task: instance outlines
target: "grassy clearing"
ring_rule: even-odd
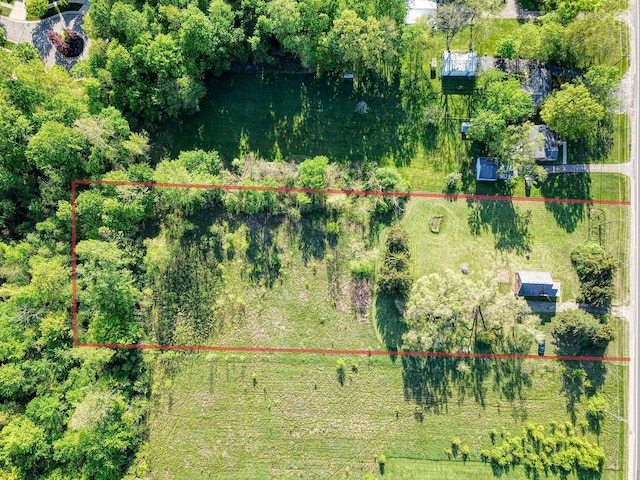
[[[150,420],[150,440],[147,456],[154,478],[361,478],[365,472],[378,472],[376,456],[383,453],[388,459],[385,478],[431,478],[430,473],[440,471],[449,476],[464,472],[474,474],[474,478],[492,478],[491,468],[479,462],[479,451],[491,445],[488,433],[492,429],[519,434],[525,422],[543,419],[568,420],[565,397],[561,392],[559,363],[549,361],[526,361],[525,370],[531,383],[520,398],[509,400],[502,394],[501,384],[491,375],[484,381],[482,406],[476,402],[470,390],[456,388],[447,404],[437,411],[406,400],[401,363],[384,358],[344,357],[349,370],[344,385],[338,383],[334,356],[275,354],[251,355],[193,354],[180,359],[180,371],[170,383],[162,382]],[[618,442],[621,433],[619,422],[607,417],[599,441],[607,454],[607,468],[623,468],[624,455]],[[460,460],[450,462],[445,451],[450,448],[452,436],[458,436],[471,450],[470,460],[466,465]],[[617,392],[621,380],[613,371],[625,374],[626,367],[608,366],[603,389]],[[521,468],[502,478],[523,478]],[[584,409],[581,403],[577,407],[577,416],[583,419]],[[357,373],[349,369],[355,362],[358,366]]]
[[[177,124],[169,125],[160,139],[163,144],[171,146],[170,154],[175,155],[181,150],[193,148],[216,149],[227,161],[237,156],[240,137],[246,134],[251,149],[270,159],[276,143],[285,158],[305,158],[324,154],[336,161],[362,161],[366,159],[379,160],[402,147],[396,130],[403,117],[397,92],[390,88],[382,95],[358,94],[350,80],[317,79],[311,75],[294,74],[274,75],[226,74],[208,81],[207,90],[217,94],[207,96],[202,102],[200,114],[184,118]],[[355,109],[357,102],[362,100],[367,103],[367,113],[359,114]]]
[[[0,16],[9,16],[11,12],[12,9],[8,7],[2,6],[0,6]]]
[[[479,55],[484,56],[484,55],[493,56],[495,52],[498,41],[516,31],[521,25],[517,19],[486,19],[479,20],[477,24],[473,26],[473,48]],[[465,27],[461,32],[457,34],[452,43],[452,49],[468,50],[469,46],[469,41],[471,33],[469,27]]]
[[[494,278],[500,270],[508,270],[512,281],[514,272],[520,269],[549,271],[562,283],[562,297],[564,301],[577,298],[579,291],[579,281],[570,261],[570,251],[577,245],[589,239],[588,206],[576,204],[549,204],[496,201],[480,201],[477,208],[462,200],[455,201],[413,198],[408,204],[403,224],[410,235],[416,277],[432,273],[442,273],[447,269],[456,269],[463,263],[469,263],[473,275],[481,278],[487,273]],[[621,265],[626,265],[628,260],[628,208],[623,206],[602,206],[607,219],[606,248],[621,261]],[[626,268],[618,273],[619,301],[623,303],[627,300],[628,284],[628,274]],[[429,219],[435,215],[445,215],[440,233],[434,235],[429,228]]]
[[[447,393],[434,404],[417,396],[415,377],[409,377],[403,358],[360,355],[277,354],[144,352],[153,375],[153,407],[148,421],[150,435],[145,454],[154,479],[360,478],[369,471],[379,476],[378,455],[387,456],[384,478],[459,478],[464,474],[479,478],[494,478],[490,466],[480,462],[479,450],[491,447],[490,429],[519,435],[527,421],[570,421],[572,413],[579,423],[585,416],[585,395],[569,396],[562,386],[562,364],[554,361],[536,360],[516,361],[522,368],[509,374],[495,375],[499,360],[477,360],[475,368],[484,367],[481,375],[442,385]],[[250,287],[229,264],[226,272],[232,289],[218,295],[222,301],[244,293],[249,312],[217,339],[220,345],[231,345],[324,348],[384,348],[370,322],[358,320],[338,300],[346,294],[332,289],[328,272],[346,244],[339,241],[333,249],[313,249],[319,254],[303,263],[304,251],[293,237],[282,255],[281,275],[271,288]],[[458,263],[439,242],[448,241],[448,247],[469,242],[468,207],[462,202],[410,200],[405,223],[414,243],[416,268],[428,269],[436,257],[440,266]],[[601,443],[607,458],[605,478],[624,478],[625,452],[624,424],[607,416],[600,436],[584,431],[591,441]],[[611,413],[626,417],[624,401],[627,365],[586,363],[595,383],[607,396]],[[451,459],[447,453],[454,435],[470,448],[469,462]],[[608,356],[624,354],[627,342],[624,322],[615,321],[618,339],[609,346]],[[483,232],[472,251],[479,258],[479,251],[495,252],[493,233]],[[381,328],[400,328],[384,304],[375,304],[376,318],[386,317]],[[430,210],[445,215],[440,234],[429,232]],[[559,252],[564,250],[560,231],[544,231],[540,238],[552,238]],[[553,314],[547,314],[539,328],[549,339]],[[164,375],[158,365],[170,363],[174,359],[176,374]],[[553,247],[547,251],[534,249],[530,262],[542,262],[536,255],[553,255]],[[342,358],[347,366],[341,383],[335,360]],[[523,470],[519,467],[501,478],[523,479]],[[542,204],[531,218],[551,215]],[[430,378],[423,381],[436,384],[442,379]],[[448,359],[434,359],[444,365]],[[515,379],[521,388],[513,390]],[[501,218],[497,211],[490,218]],[[554,351],[549,340],[549,355]],[[575,232],[583,232],[583,224]]]

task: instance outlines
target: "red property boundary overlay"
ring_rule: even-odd
[[[213,189],[229,191],[236,190],[270,191],[288,193],[306,193],[364,195],[462,200],[506,201],[523,202],[583,204],[596,205],[613,205],[630,206],[630,201],[549,198],[535,197],[522,197],[414,192],[396,192],[326,189],[316,189],[252,186],[193,184],[88,180],[73,180],[71,186],[72,234],[72,300],[73,346],[82,347],[195,351],[226,351],[256,353],[295,353],[341,355],[362,355],[420,357],[446,357],[547,360],[630,362],[630,357],[572,356],[545,356],[518,354],[487,354],[443,352],[396,351],[374,350],[317,349],[262,347],[209,346],[185,346],[142,344],[81,343],[77,341],[77,267],[76,244],[77,237],[76,222],[76,185],[102,185]]]

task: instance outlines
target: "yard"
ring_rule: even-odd
[[[144,453],[154,478],[223,478],[362,478],[368,471],[380,477],[379,455],[386,457],[384,478],[455,478],[460,475],[494,479],[491,467],[480,459],[480,450],[492,447],[489,433],[493,428],[500,435],[520,435],[527,422],[543,423],[575,420],[578,429],[603,447],[607,456],[604,479],[624,479],[625,459],[625,424],[607,415],[599,438],[584,426],[586,398],[563,384],[563,363],[550,360],[468,360],[478,374],[467,377],[432,376],[422,380],[443,393],[435,404],[421,398],[412,363],[401,357],[288,353],[246,353],[232,352],[144,352],[153,377],[153,409],[148,421],[150,436]],[[381,350],[388,344],[384,331],[394,320],[376,303],[377,329],[369,318],[357,319],[349,308],[347,285],[330,280],[343,271],[351,248],[358,248],[356,235],[343,233],[332,248],[313,248],[319,254],[304,260],[305,250],[285,227],[272,231],[275,243],[282,246],[280,273],[271,287],[250,285],[236,262],[224,263],[228,288],[218,295],[219,302],[240,301],[248,308],[216,340],[215,345],[232,346]],[[492,211],[481,217],[479,236],[470,234],[468,202],[412,198],[403,221],[411,237],[416,276],[469,262],[476,276],[485,270],[520,267],[548,269],[562,281],[566,296],[576,287],[566,250],[590,233],[582,218],[571,232],[558,225],[553,213],[540,203],[487,202]],[[582,362],[607,399],[610,412],[626,418],[626,364]],[[528,265],[518,250],[520,240],[501,221],[522,215],[529,210],[531,256]],[[628,356],[625,322],[614,322],[617,338],[608,348],[608,356]],[[553,314],[545,314],[538,329],[547,336],[548,356],[554,353],[550,332]],[[470,449],[466,461],[449,453],[454,436]],[[430,233],[428,218],[442,214],[440,234]],[[521,466],[502,476],[507,479],[526,478]],[[604,207],[608,216],[624,215],[627,207]],[[429,361],[446,369],[447,358]],[[345,360],[342,380],[336,362]],[[317,244],[313,235],[303,237],[311,244]]]
[[[542,203],[536,202],[442,200],[414,198],[410,200],[403,222],[411,240],[415,278],[431,273],[442,273],[447,269],[457,270],[464,262],[470,265],[472,274],[479,278],[487,274],[494,279],[500,271],[509,271],[511,281],[516,270],[539,270],[551,272],[553,278],[562,282],[562,301],[575,300],[579,293],[579,281],[570,260],[570,252],[577,245],[589,239],[593,234],[589,227],[589,206],[582,204]],[[627,265],[629,236],[628,225],[628,206],[597,206],[605,211],[605,247],[619,260],[621,265]],[[625,303],[628,293],[628,273],[625,268],[618,273],[619,301]],[[429,227],[429,219],[437,215],[443,215],[442,225],[439,233],[433,233]]]
[[[401,357],[285,353],[144,353],[153,375],[153,406],[149,421],[150,437],[144,453],[154,478],[361,478],[369,472],[380,478],[380,455],[386,456],[384,478],[495,478],[490,465],[480,461],[480,450],[492,447],[489,431],[520,436],[527,422],[569,421],[606,451],[604,479],[625,479],[625,424],[608,415],[598,437],[584,426],[586,397],[570,390],[563,379],[565,365],[551,360],[468,360],[482,375],[423,378],[444,393],[436,404],[419,397],[412,364]],[[449,116],[418,124],[408,106],[415,104],[411,89],[401,85],[382,86],[374,93],[358,91],[348,79],[325,80],[302,74],[231,74],[208,80],[210,94],[202,104],[200,113],[167,126],[156,138],[159,156],[172,156],[190,148],[217,149],[228,166],[243,145],[267,158],[299,161],[319,154],[355,168],[364,161],[396,166],[416,191],[444,193],[447,173],[462,171],[461,193],[490,195],[506,193],[494,184],[475,184],[473,167],[476,153],[460,136],[459,123],[470,107],[460,96],[438,104]],[[453,197],[448,199],[410,199],[401,222],[411,238],[413,278],[470,264],[471,275],[496,277],[506,271],[510,280],[501,287],[507,291],[517,269],[546,270],[562,283],[562,301],[576,299],[580,287],[569,257],[572,248],[595,235],[625,266],[628,260],[629,206],[602,205],[597,227],[589,205],[573,203],[471,200]],[[325,235],[312,232],[293,238],[284,226],[271,232],[282,248],[279,273],[270,287],[248,284],[240,263],[225,262],[225,289],[216,299],[219,308],[242,305],[242,313],[209,343],[221,346],[379,350],[398,347],[403,327],[394,307],[375,297],[368,315],[358,319],[349,304],[348,262],[355,251],[382,245],[383,238],[363,239],[342,230],[330,249]],[[532,197],[611,200],[629,200],[629,181],[616,174],[564,174],[550,176],[544,185],[529,192]],[[607,399],[610,413],[626,418],[627,364],[584,364]],[[478,48],[487,54],[518,22],[501,21],[478,35]],[[606,161],[624,161],[626,117],[613,117],[617,135]],[[606,355],[626,356],[627,334],[624,321],[615,321],[617,336]],[[538,330],[547,337],[547,356],[556,352],[551,340],[552,312],[542,316]],[[624,267],[617,276],[618,303],[627,302],[629,274]],[[471,451],[467,460],[449,453],[454,435]],[[525,479],[524,467],[517,467],[502,476],[507,479]],[[438,234],[430,230],[431,219],[441,216]],[[522,181],[509,194],[525,197]],[[366,112],[356,113],[356,103],[366,101]],[[432,360],[446,369],[446,357]],[[305,257],[305,248],[321,253]],[[345,360],[342,371],[335,362]]]
[[[479,479],[494,479],[490,465],[480,462],[479,451],[491,447],[490,430],[520,434],[526,422],[543,423],[549,429],[547,418],[562,422],[570,418],[567,412],[568,399],[560,381],[561,365],[554,361],[527,360],[523,363],[527,385],[517,397],[509,399],[509,378],[498,380],[490,373],[480,386],[483,396],[481,404],[474,399],[474,384],[456,385],[447,404],[430,408],[408,399],[401,360],[361,356],[343,356],[348,368],[344,385],[339,384],[336,372],[336,357],[332,355],[203,353],[199,354],[179,354],[177,374],[171,379],[155,378],[157,389],[153,412],[149,420],[150,440],[146,456],[155,479],[247,478],[362,478],[366,472],[378,473],[377,457],[384,454],[387,459],[384,478],[428,478],[437,473],[439,478],[454,478],[458,475],[470,475]],[[607,415],[599,439],[589,433],[590,441],[598,441],[606,453],[605,479],[624,479],[624,424]],[[625,416],[624,396],[627,366],[606,364],[605,390],[611,412]],[[455,435],[471,449],[468,460],[450,458],[447,452]],[[523,468],[518,467],[502,478],[525,479]],[[575,405],[577,418],[584,418],[583,400]]]

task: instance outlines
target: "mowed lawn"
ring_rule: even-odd
[[[555,361],[526,360],[524,368],[531,382],[519,399],[508,400],[492,374],[484,382],[484,405],[477,404],[472,393],[457,389],[438,413],[406,399],[401,360],[391,361],[388,357],[344,356],[348,369],[344,386],[338,382],[334,355],[198,353],[183,355],[177,375],[161,386],[149,419],[150,439],[146,455],[154,479],[174,479],[361,478],[367,472],[378,473],[377,455],[383,454],[388,458],[384,478],[493,478],[491,467],[480,461],[479,450],[491,447],[490,429],[519,436],[526,422],[543,423],[569,420],[560,379],[561,365]],[[590,440],[601,444],[607,457],[605,478],[624,478],[624,424],[607,415],[600,438],[588,433]],[[624,397],[627,366],[606,364],[607,373],[603,388],[609,400],[609,411],[625,417]],[[447,453],[453,436],[458,436],[471,452],[468,463],[449,460]],[[501,478],[525,478],[521,467]],[[576,410],[578,421],[584,418],[584,405],[579,403]],[[350,369],[356,363],[357,372]]]
[[[500,271],[508,271],[511,282],[516,270],[536,270],[549,271],[553,278],[561,282],[562,300],[575,300],[579,294],[579,281],[570,260],[570,252],[574,247],[590,238],[589,205],[497,200],[493,201],[479,201],[412,198],[408,203],[402,223],[409,233],[415,278],[432,273],[442,273],[448,269],[457,270],[466,262],[471,268],[471,275],[479,279],[487,275],[496,280]],[[618,302],[625,303],[628,295],[628,260],[629,210],[627,206],[598,205],[605,213],[606,249],[620,261],[621,268],[617,276]],[[441,214],[443,219],[439,234],[430,231],[430,219]]]

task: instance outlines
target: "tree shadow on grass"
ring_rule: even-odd
[[[606,376],[607,368],[603,361],[583,360],[561,360],[563,368],[562,375],[562,390],[566,398],[566,408],[574,425],[577,419],[576,407],[580,402],[583,395],[590,396],[599,390],[603,386]],[[603,356],[605,349],[599,349],[582,354],[592,356]],[[567,351],[559,348],[558,355],[568,355]]]
[[[542,185],[540,189],[541,194],[546,198],[551,199],[591,199],[590,188],[591,179],[588,173],[563,173],[550,175]],[[545,204],[546,209],[552,213],[558,225],[569,233],[575,231],[576,227],[584,218],[587,212],[588,205],[584,203],[556,202],[547,201]]]
[[[396,352],[401,348],[403,335],[406,331],[406,326],[395,304],[395,297],[390,295],[379,293],[376,297],[376,325],[378,330],[387,349],[392,352]]]
[[[607,159],[612,150],[614,134],[613,127],[613,118],[608,114],[592,135],[586,138],[576,141],[569,141],[567,147],[570,157],[570,163],[576,163],[581,164],[602,162]]]
[[[270,289],[279,276],[281,266],[280,249],[275,241],[272,229],[270,226],[263,224],[258,224],[251,222],[248,237],[247,259],[249,263],[249,278],[256,283],[262,283]]]
[[[325,257],[327,245],[327,233],[326,229],[327,215],[324,211],[315,211],[303,215],[297,225],[299,229],[299,244],[301,251],[303,260],[305,264],[311,259],[321,260]]]
[[[512,202],[501,200],[493,200],[473,201],[468,201],[470,208],[468,219],[468,223],[471,233],[476,236],[485,231],[489,231],[493,234],[495,241],[495,249],[523,254],[531,250],[531,235],[529,228],[531,221],[531,211],[527,210],[522,213],[516,210]]]

